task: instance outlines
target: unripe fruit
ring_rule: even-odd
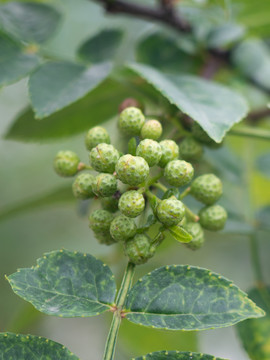
[[[210,206],[207,206],[200,210],[199,215],[200,219],[200,223],[202,227],[208,230],[217,231],[221,230],[224,228],[227,218],[227,213],[225,209],[222,206],[218,205],[214,205]]]
[[[133,238],[129,239],[125,244],[125,248],[124,249],[125,253],[129,258],[131,262],[137,265],[143,264],[148,261],[147,260],[153,256],[155,251],[154,247],[151,247],[150,242],[150,240],[148,236],[144,234],[138,234]]]
[[[133,156],[129,154],[126,154],[119,159],[116,165],[115,170],[119,179],[125,184],[135,186],[140,184],[148,177],[149,173],[149,167],[146,161],[141,157],[137,156]]]
[[[164,167],[165,167],[167,163],[173,160],[178,159],[179,155],[179,148],[177,144],[172,140],[164,140],[160,142],[161,150],[162,150],[162,154],[158,165],[163,168]]]
[[[177,225],[184,217],[185,215],[185,208],[182,202],[176,199],[170,198],[168,199],[162,200],[157,207],[157,216],[160,222],[167,226]]]
[[[188,243],[185,244],[187,247],[193,250],[197,250],[198,249],[203,245],[204,241],[204,233],[202,228],[199,223],[190,222],[184,225],[184,229],[191,235],[192,235],[192,240]]]
[[[220,179],[213,174],[205,174],[198,177],[192,182],[191,187],[191,194],[199,201],[207,205],[211,205],[214,203],[221,197],[222,193],[222,183]]]
[[[140,136],[143,139],[148,139],[157,140],[161,137],[162,133],[162,126],[160,122],[156,120],[149,120],[142,126]]]
[[[117,190],[117,181],[114,175],[103,173],[101,173],[96,177],[92,187],[95,194],[100,197],[107,197],[113,195]]]
[[[137,228],[135,223],[134,220],[124,215],[120,215],[115,217],[110,226],[110,233],[114,240],[117,241],[125,241],[130,238],[134,236],[136,233]]]
[[[158,164],[162,154],[161,147],[159,143],[153,140],[149,139],[145,139],[140,142],[136,150],[136,155],[139,156],[143,157],[147,162],[150,168],[151,167],[155,165]]]
[[[78,175],[74,182],[72,186],[73,193],[76,198],[83,199],[94,197],[94,195],[92,187],[94,180],[95,182],[95,177],[92,175],[88,173],[83,173]]]
[[[76,153],[75,153],[71,151],[62,151],[58,152],[54,160],[54,168],[58,175],[65,177],[73,176],[77,173],[80,160]]]
[[[113,146],[109,144],[101,143],[92,149],[89,155],[90,163],[93,168],[97,171],[100,172],[109,173],[113,173],[115,170],[115,166],[120,156],[118,151]]]
[[[194,174],[194,170],[191,164],[183,160],[173,160],[168,163],[165,168],[164,175],[165,178],[170,185],[177,187],[183,186],[189,183],[193,177]]]
[[[96,210],[92,212],[89,217],[89,227],[95,232],[109,232],[110,226],[114,218],[113,215],[109,212],[105,210]]]
[[[109,211],[113,213],[117,211],[118,211],[118,202],[119,200],[117,192],[114,195],[107,197],[102,198],[101,200],[101,204],[103,209]]]
[[[145,121],[145,118],[141,110],[135,107],[128,107],[122,111],[120,115],[118,124],[121,131],[128,135],[135,136],[140,134],[140,131]]]
[[[180,157],[185,160],[190,161],[196,161],[200,159],[203,153],[203,148],[201,144],[193,138],[191,137],[187,137],[180,143],[179,147]]]
[[[109,232],[96,232],[94,231],[95,238],[99,241],[100,244],[109,245],[114,244],[116,243],[114,239],[111,236]]]
[[[137,191],[133,190],[124,193],[121,197],[119,201],[119,209],[122,213],[128,217],[132,217],[132,218],[136,217],[141,214],[144,210],[145,206],[145,201],[144,196]]]
[[[97,126],[89,130],[86,135],[85,140],[85,144],[87,149],[90,150],[95,147],[99,144],[101,143],[105,143],[110,144],[110,137],[106,129],[102,127]]]

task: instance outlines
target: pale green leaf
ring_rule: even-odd
[[[196,76],[164,74],[146,65],[135,63],[130,63],[129,67],[153,86],[166,98],[173,104],[177,106],[182,112],[188,115],[201,125],[202,128],[207,132],[209,136],[217,142],[221,142],[226,133],[234,124],[238,122],[246,115],[248,108],[246,101],[240,94],[226,87],[219,84],[204,80]]]
[[[242,26],[238,24],[232,23],[225,23],[223,24],[218,26],[211,31],[208,38],[208,46],[211,48],[225,48],[240,40],[244,35],[245,33],[245,28]]]
[[[180,265],[172,265],[170,266],[162,267],[148,274],[138,281],[131,290],[128,296],[126,304],[126,319],[141,325],[172,330],[200,330],[230,326],[248,318],[256,318],[264,315],[264,311],[259,308],[236,286],[231,282],[223,277],[206,269],[196,267]]]
[[[32,104],[37,118],[43,118],[48,116],[77,101],[99,85],[108,75],[111,69],[111,63],[102,63],[89,68],[78,64],[65,62],[48,62],[39,68],[29,79],[29,91]]]
[[[190,242],[192,240],[192,236],[182,227],[178,225],[174,226],[172,226],[168,228],[169,231],[174,238],[176,240],[179,242],[186,243]]]
[[[46,314],[63,317],[84,317],[97,315],[109,309],[114,301],[116,290],[116,286],[114,281],[114,277],[109,267],[99,260],[88,254],[84,254],[76,252],[70,252],[66,250],[61,250],[45,254],[42,258],[38,259],[36,267],[20,269],[15,273],[9,276],[8,279],[14,292],[21,297],[32,304],[38,310]]]
[[[160,352],[156,352],[145,355],[131,360],[221,360],[223,359],[219,358],[209,355],[200,353],[185,352],[175,351],[158,351]]]

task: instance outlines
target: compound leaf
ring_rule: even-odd
[[[173,351],[158,351],[160,352],[156,352],[148,354],[144,356],[133,359],[131,360],[221,360],[223,359],[219,358],[209,355],[200,353],[185,352]]]
[[[246,319],[260,317],[264,315],[264,311],[256,306],[241,290],[225,278],[206,269],[195,267],[180,265],[172,265],[170,266],[162,267],[145,276],[137,282],[131,290],[128,296],[126,306],[126,318],[131,321],[141,325],[174,330],[199,330],[229,326]]]
[[[95,88],[107,77],[111,69],[111,63],[100,63],[89,68],[78,64],[66,62],[48,62],[40,67],[29,79],[29,91],[33,107],[37,118],[42,118],[46,117],[78,100]]]
[[[116,291],[116,287],[112,273],[108,266],[91,255],[74,252],[70,252],[65,250],[51,252],[37,260],[37,266],[30,268],[20,269],[15,273],[9,276],[8,279],[14,292],[21,297],[32,304],[38,310],[46,314],[64,317],[81,317],[97,315],[109,309],[114,300]]]
[[[22,335],[10,333],[0,333],[0,352],[2,360],[43,360],[41,359],[58,360],[60,359],[65,360],[79,360],[79,358],[72,353],[64,346],[58,343],[48,339],[41,337],[34,336],[30,335]]]
[[[246,115],[248,108],[246,101],[240,94],[222,85],[207,81],[195,76],[187,75],[179,75],[165,74],[147,65],[135,63],[130,63],[128,67],[142,77],[162,94],[171,103],[175,105],[184,113],[188,115],[201,125],[202,128],[207,132],[209,136],[217,142],[221,142],[226,133],[234,124],[238,122]]]

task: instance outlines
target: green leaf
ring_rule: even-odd
[[[218,358],[210,355],[199,353],[186,352],[172,351],[158,351],[160,352],[156,352],[145,355],[131,360],[223,360],[225,359]]]
[[[270,205],[263,207],[259,209],[256,215],[256,219],[257,225],[260,229],[266,229],[270,230],[270,224],[269,220],[270,216]]]
[[[270,51],[266,44],[264,44],[261,40],[257,39],[250,39],[240,43],[232,53],[232,61],[242,74],[249,78],[267,90],[270,90]]]
[[[0,7],[0,28],[5,32],[9,34],[13,37],[24,42],[33,43],[42,43],[52,36],[58,26],[60,19],[60,14],[52,7],[45,4],[27,2],[23,3],[15,2],[11,2]]]
[[[68,186],[62,186],[56,189],[54,189],[47,193],[39,195],[31,199],[28,199],[5,208],[0,210],[0,221],[4,220],[15,215],[21,214],[27,211],[31,211],[49,206],[55,206],[56,204],[70,202],[74,200],[74,196],[73,196],[70,183]]]
[[[265,176],[268,178],[270,178],[270,152],[267,153],[262,155],[256,160],[256,166],[259,171]]]
[[[41,337],[34,336],[30,335],[25,335],[9,333],[0,333],[0,352],[2,360],[40,360],[44,359],[53,360],[79,360],[79,358],[72,353],[64,346],[58,343],[48,339]]]
[[[260,317],[264,315],[264,311],[259,308],[236,286],[231,282],[223,277],[206,269],[196,267],[180,265],[173,265],[159,268],[148,274],[138,281],[129,292],[126,304],[126,319],[141,325],[172,330],[200,330],[230,326],[248,318],[256,317]]]
[[[169,231],[174,238],[176,240],[183,243],[187,243],[191,241],[192,240],[192,236],[183,228],[181,226],[175,225],[177,226],[172,226],[168,228]]]
[[[92,63],[97,63],[111,60],[115,55],[117,51],[121,41],[123,37],[123,31],[115,29],[105,29],[100,32],[96,35],[87,40],[86,42],[81,45],[78,51],[78,55],[83,59]]]
[[[176,188],[170,188],[172,189],[168,189],[163,195],[162,199],[167,199],[173,196],[175,196],[178,200],[179,198],[179,194],[180,196],[179,190]]]
[[[60,250],[45,254],[43,257],[37,260],[37,266],[30,268],[20,269],[15,273],[9,276],[8,279],[12,288],[15,293],[27,301],[33,304],[36,309],[46,314],[63,317],[84,317],[97,315],[109,309],[113,303],[116,291],[116,287],[112,273],[108,266],[91,255],[74,252],[70,252],[66,250]]]
[[[64,62],[48,62],[40,67],[29,79],[29,92],[32,104],[37,118],[44,118],[58,111],[83,97],[88,93],[99,85],[108,75],[111,69],[111,63],[102,63],[88,68],[79,64]]]
[[[209,136],[217,142],[221,142],[226,133],[234,124],[238,122],[246,115],[248,108],[247,103],[241,95],[219,84],[204,80],[196,76],[164,74],[151,67],[142,64],[130,63],[129,67],[157,89],[160,93],[183,112],[191,117],[202,126]]]
[[[212,48],[216,48],[225,47],[225,48],[238,41],[244,36],[245,32],[245,28],[241,25],[233,23],[226,23],[218,26],[211,31],[208,38],[208,46]]]
[[[249,292],[249,296],[260,306],[264,309],[267,313],[266,317],[259,319],[251,319],[238,324],[237,328],[241,341],[249,356],[253,360],[268,360],[270,357],[270,336],[269,338],[270,330],[270,288],[265,288],[263,287],[259,289],[253,289]]]
[[[36,68],[39,64],[39,59],[37,55],[29,53],[22,46],[6,36],[7,35],[0,34],[0,86],[8,85],[17,81],[26,76]]]

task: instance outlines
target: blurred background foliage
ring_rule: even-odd
[[[0,157],[1,165],[0,185],[1,191],[0,215],[1,250],[0,273],[0,330],[47,336],[62,343],[83,359],[89,358],[89,350],[93,359],[101,358],[111,315],[89,319],[61,319],[44,316],[13,294],[3,275],[12,273],[19,267],[29,267],[45,252],[61,248],[91,253],[107,262],[120,279],[125,264],[117,248],[105,248],[97,244],[88,228],[87,215],[89,209],[97,206],[94,201],[78,202],[72,197],[70,180],[58,179],[51,166],[55,153],[60,149],[71,149],[77,152],[83,161],[87,162],[87,154],[84,148],[84,132],[93,125],[106,120],[104,125],[112,135],[112,143],[119,143],[124,141],[119,138],[114,120],[120,103],[127,96],[136,97],[143,103],[149,113],[163,100],[159,92],[142,83],[139,90],[133,83],[118,85],[124,75],[116,70],[113,76],[80,100],[42,120],[36,120],[29,104],[26,78],[0,89],[1,123]],[[250,109],[255,112],[265,108],[269,102],[270,80],[270,2],[266,0],[255,2],[251,0],[215,0],[180,1],[179,6],[182,15],[194,26],[194,34],[181,35],[162,25],[128,17],[106,15],[101,7],[93,2],[85,0],[51,0],[47,2],[61,14],[61,19],[50,39],[40,43],[39,52],[43,57],[60,61],[76,61],[80,64],[95,63],[107,57],[112,59],[117,69],[128,61],[136,60],[152,66],[163,72],[201,74],[208,56],[205,49],[217,48],[232,51],[231,61],[233,65],[224,64],[214,73],[214,79],[243,94],[248,101]],[[198,174],[202,169],[216,172],[222,179],[225,189],[222,201],[229,213],[229,221],[224,231],[218,234],[207,233],[206,245],[199,252],[193,252],[169,239],[162,245],[153,261],[139,268],[136,277],[162,265],[175,263],[196,265],[206,267],[231,279],[245,291],[255,286],[257,279],[252,266],[252,252],[254,248],[254,236],[259,246],[259,255],[264,278],[269,284],[270,266],[269,260],[270,202],[270,149],[269,140],[228,135],[220,149],[206,149],[204,159],[196,168]],[[197,350],[233,360],[267,359],[269,354],[269,317],[247,325],[249,330],[268,340],[263,355],[256,353],[256,347],[248,346],[243,328],[238,331],[249,354],[245,352],[233,328],[198,333],[166,332],[143,328],[124,322],[120,332],[119,349],[116,360],[122,360],[156,350]],[[270,131],[270,118],[267,114],[259,119],[246,121],[247,125],[260,130]],[[0,8],[0,29],[5,30],[2,6]],[[8,31],[15,38],[23,34],[14,32]],[[155,5],[154,1],[140,1]],[[4,5],[9,5],[9,1],[1,1]],[[99,49],[93,57],[93,49]],[[0,64],[4,56],[0,52]],[[107,45],[114,43],[112,49]]]

